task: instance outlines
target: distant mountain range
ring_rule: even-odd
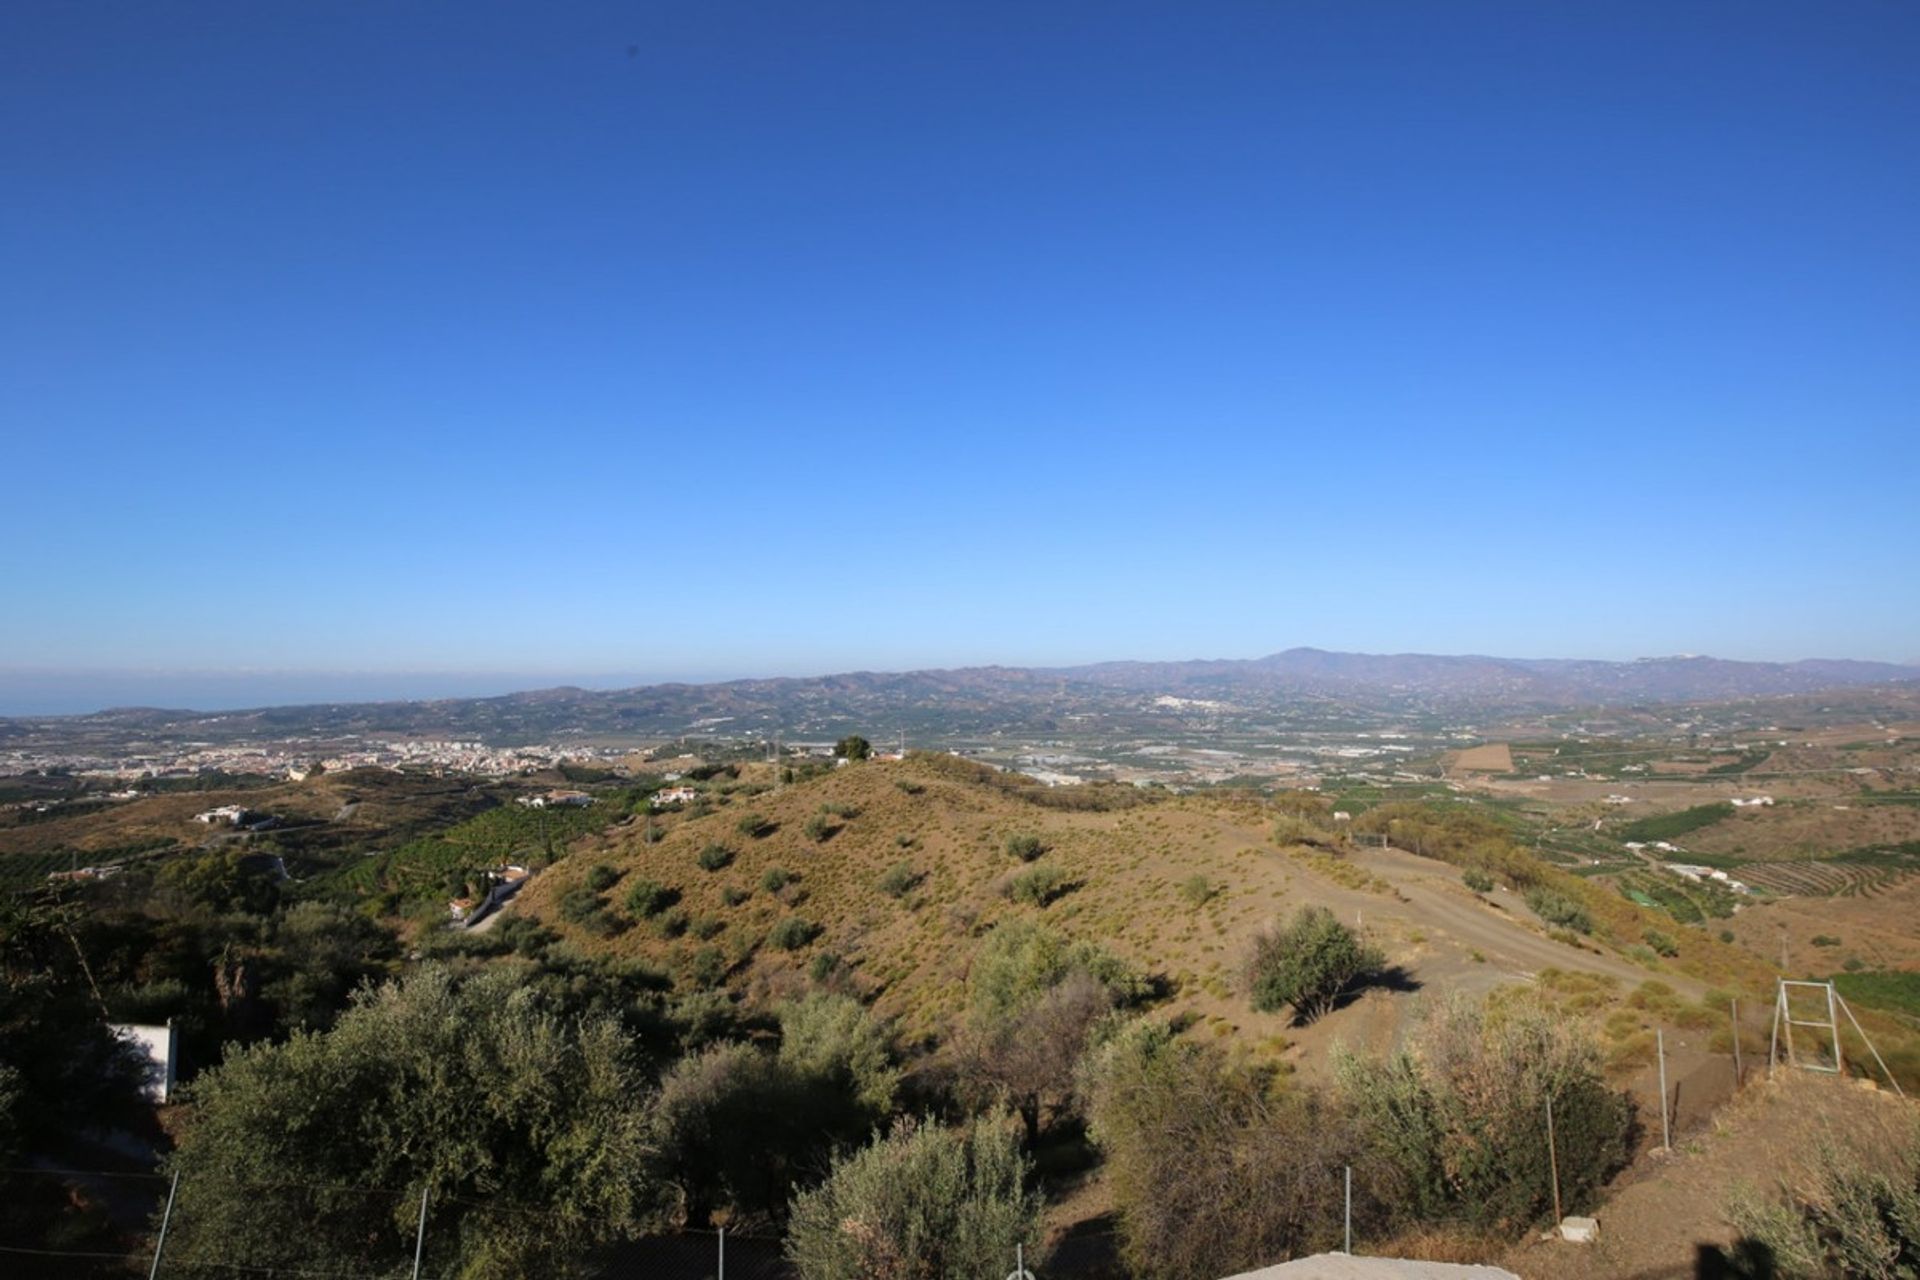
[[[381,734],[447,736],[505,743],[545,740],[569,733],[651,736],[777,734],[791,741],[852,730],[933,737],[1048,732],[1093,718],[1107,731],[1147,730],[1166,715],[1228,713],[1253,719],[1351,711],[1371,714],[1476,718],[1528,712],[1739,700],[1878,686],[1920,687],[1920,666],[1822,659],[1785,663],[1744,662],[1694,656],[1655,658],[1627,662],[1425,655],[1370,655],[1297,648],[1255,659],[1104,663],[1066,668],[993,667],[661,685],[606,691],[559,687],[493,697],[297,706],[211,713],[134,708],[83,716],[0,719],[0,746],[55,740],[209,741]]]
[[[1446,698],[1512,700],[1515,704],[1542,707],[1629,702],[1682,702],[1807,693],[1827,689],[1920,680],[1920,667],[1847,660],[1812,659],[1789,663],[1743,662],[1688,655],[1621,662],[1571,659],[1511,659],[1480,656],[1374,655],[1296,648],[1257,659],[1168,663],[1115,662],[1062,670],[1061,676],[1135,689],[1164,686],[1226,690],[1258,689],[1321,695],[1404,693]]]

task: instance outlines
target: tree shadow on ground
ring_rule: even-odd
[[[1328,1012],[1334,1012],[1350,1006],[1372,990],[1383,990],[1394,993],[1413,993],[1421,990],[1424,984],[1402,965],[1390,965],[1372,974],[1357,978],[1346,986],[1335,999]],[[1292,1026],[1307,1026],[1313,1019],[1296,1014]]]
[[[1774,1252],[1769,1246],[1757,1240],[1743,1237],[1728,1250],[1713,1244],[1697,1245],[1694,1272],[1695,1280],[1773,1280],[1778,1273]]]

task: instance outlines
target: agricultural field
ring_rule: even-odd
[[[1735,813],[1735,807],[1724,801],[1690,807],[1679,811],[1651,816],[1632,821],[1614,830],[1615,836],[1623,842],[1675,841],[1717,824]]]
[[[1863,803],[1864,797],[1847,796],[1833,799],[1783,800],[1773,806],[1726,811],[1718,820],[1685,832],[1684,846],[1693,853],[1750,862],[1825,859],[1845,850],[1897,845],[1920,840],[1920,807],[1905,804]]]
[[[1857,875],[1839,888],[1860,885],[1853,893],[1835,891],[1816,896],[1773,896],[1746,906],[1731,919],[1716,926],[1728,928],[1741,944],[1767,960],[1778,963],[1784,941],[1789,971],[1802,974],[1825,974],[1841,968],[1850,959],[1870,969],[1920,968],[1920,931],[1913,922],[1920,919],[1920,874],[1868,880]],[[1807,886],[1836,883],[1836,876],[1802,881]],[[1840,876],[1850,875],[1843,866]]]
[[[1874,896],[1909,876],[1920,873],[1920,841],[1894,846],[1873,847],[1851,850],[1825,859],[1746,864],[1740,871],[1741,878],[1775,895],[1816,896]]]
[[[1510,746],[1505,743],[1490,743],[1453,753],[1448,764],[1449,772],[1470,772],[1511,773],[1515,766]]]

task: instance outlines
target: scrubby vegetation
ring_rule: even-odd
[[[1274,1093],[1260,1074],[1234,1062],[1218,1048],[1174,1035],[1163,1021],[1140,1019],[1117,1031],[1088,1058],[1080,1082],[1087,1096],[1091,1134],[1102,1152],[1119,1220],[1123,1259],[1133,1276],[1212,1280],[1299,1254],[1336,1247],[1341,1240],[1342,1169],[1355,1155],[1350,1134],[1316,1093]],[[1362,1200],[1361,1228],[1369,1226],[1370,1204]]]
[[[1031,1165],[1010,1128],[989,1116],[952,1129],[926,1121],[904,1120],[865,1148],[837,1159],[823,1184],[795,1200],[786,1251],[804,1280],[842,1280],[850,1276],[995,1276],[1008,1266],[1008,1241],[1035,1241],[1028,1262],[1039,1265],[1041,1198],[1030,1187]]]
[[[1583,905],[1560,893],[1543,888],[1535,888],[1527,892],[1525,899],[1529,908],[1547,924],[1584,934],[1592,931],[1592,919]]]
[[[1070,890],[1073,884],[1071,877],[1061,866],[1050,862],[1042,862],[1034,865],[1018,874],[1009,882],[1008,894],[1015,901],[1039,907],[1044,907]]]
[[[1626,1161],[1634,1117],[1628,1098],[1605,1085],[1597,1047],[1578,1028],[1546,1003],[1522,999],[1485,1004],[1454,998],[1437,1006],[1405,1052],[1383,1061],[1344,1053],[1339,1062],[1342,1093],[1352,1107],[1368,1185],[1407,1222],[1463,1221],[1482,1226],[1522,1227],[1536,1222],[1552,1208],[1545,1109],[1552,1104],[1561,1198],[1571,1212],[1588,1205],[1606,1180]]]
[[[1247,971],[1247,986],[1254,1008],[1267,1013],[1291,1007],[1297,1021],[1308,1022],[1330,1011],[1342,995],[1382,970],[1386,961],[1381,951],[1365,944],[1323,907],[1306,907],[1299,910],[1283,927],[1257,935]]]
[[[699,805],[580,832],[485,932],[445,928],[446,898],[485,891],[483,866],[434,885],[398,916],[385,895],[339,895],[336,902],[223,850],[168,855],[139,910],[154,913],[133,942],[80,920],[77,945],[48,931],[37,954],[62,957],[67,1023],[35,1011],[0,1024],[0,1080],[30,1015],[51,1025],[98,1025],[76,952],[94,966],[114,1017],[177,1018],[208,1063],[254,1051],[296,1080],[337,1073],[313,1089],[322,1110],[353,1086],[374,1115],[442,1117],[443,1134],[352,1179],[375,1125],[347,1124],[320,1173],[342,1185],[391,1187],[375,1228],[342,1245],[342,1266],[389,1271],[410,1228],[402,1198],[434,1182],[428,1268],[436,1274],[561,1274],[604,1234],[707,1227],[786,1236],[803,1274],[884,1273],[894,1252],[938,1234],[942,1264],[974,1270],[969,1222],[995,1266],[1010,1267],[1013,1214],[1036,1249],[1034,1192],[1086,1176],[1111,1195],[1126,1263],[1140,1275],[1209,1279],[1338,1243],[1340,1169],[1356,1168],[1356,1231],[1362,1241],[1538,1218],[1496,1166],[1530,1142],[1518,1102],[1525,1088],[1554,1086],[1570,1199],[1618,1163],[1607,1097],[1593,1092],[1599,1049],[1580,1039],[1579,1018],[1619,1016],[1606,1050],[1625,1062],[1653,1023],[1701,1011],[1655,987],[1574,989],[1592,975],[1540,975],[1571,1049],[1512,1011],[1506,996],[1419,1034],[1404,1059],[1354,1059],[1330,1082],[1247,1004],[1302,1020],[1323,1016],[1377,974],[1385,955],[1322,909],[1262,936],[1236,988],[1235,954],[1273,910],[1351,889],[1380,895],[1383,937],[1419,941],[1392,916],[1407,903],[1327,799],[1250,788],[1176,797],[1133,787],[1051,790],[947,756],[834,768],[800,762],[779,791],[756,763],[708,773]],[[1352,826],[1384,830],[1459,867],[1470,888],[1507,883],[1587,912],[1595,942],[1653,946],[1658,916],[1530,858],[1501,817],[1445,802],[1374,804]],[[448,1011],[457,1051],[435,1030],[427,1046],[456,1055],[443,1080],[431,1080],[405,1045],[374,1053],[365,1027],[319,1046],[365,1004]],[[628,1168],[601,1168],[587,1135],[540,1091],[584,1087]],[[264,1091],[260,1068],[201,1075],[197,1098],[246,1078],[229,1116],[292,1096]],[[1488,1077],[1487,1048],[1540,1064],[1504,1086]],[[261,1199],[261,1215],[297,1240],[304,1228],[288,1202]],[[570,1066],[543,1084],[517,1055],[571,1054]],[[535,1097],[523,1125],[477,1079]],[[330,1248],[346,1198],[320,1205],[313,1237]],[[1676,930],[1682,969],[1719,945]],[[1479,1130],[1459,1100],[1484,1087],[1495,1103]],[[28,1126],[33,1110],[0,1089],[0,1113]],[[606,1225],[584,1222],[577,1195],[607,1202]],[[496,1198],[485,1178],[514,1177],[516,1197]],[[288,1265],[263,1242],[259,1265]]]
[[[1898,1144],[1867,1151],[1840,1141],[1825,1141],[1810,1153],[1810,1168],[1771,1194],[1753,1187],[1735,1198],[1728,1213],[1745,1237],[1736,1254],[1765,1257],[1771,1274],[1792,1280],[1850,1280],[1854,1277],[1897,1278],[1920,1274],[1920,1127],[1912,1127]]]

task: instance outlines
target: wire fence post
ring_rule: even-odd
[[[725,1280],[725,1227],[718,1228],[717,1239],[717,1265],[716,1280]]]
[[[1664,1051],[1664,1030],[1656,1029],[1662,1123],[1663,1149],[1670,1152],[1670,1127],[1666,1069]]]
[[[1352,1253],[1352,1170],[1350,1164],[1344,1170],[1344,1253],[1350,1257]]]
[[[160,1228],[156,1242],[155,1252],[149,1273],[149,1280],[155,1280],[158,1275],[180,1177],[180,1173],[177,1168],[173,1174]]]
[[[423,1256],[424,1238],[430,1191],[430,1183],[423,1187],[416,1239],[416,1249],[412,1272],[413,1280],[419,1280]]]
[[[1733,998],[1730,1003],[1730,1019],[1732,1035],[1732,1049],[1735,1073],[1735,1087],[1736,1091],[1743,1085],[1743,1072],[1741,1062],[1741,1049],[1740,1045],[1737,998]]]
[[[1564,1220],[1557,1174],[1557,1151],[1554,1134],[1552,1098],[1549,1092],[1546,1101],[1547,1131],[1550,1165],[1550,1174],[1555,1222],[1557,1224]]]

